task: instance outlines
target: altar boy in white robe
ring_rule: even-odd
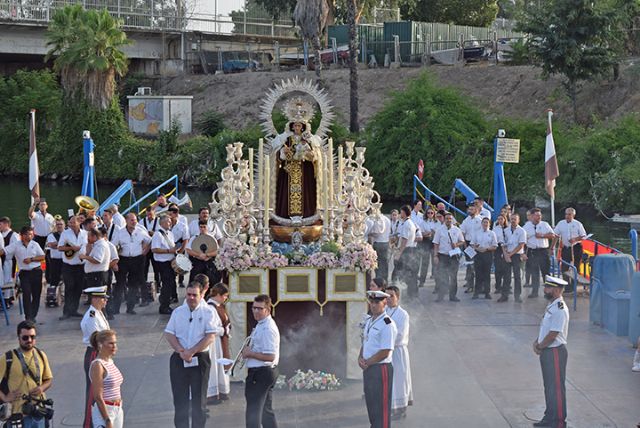
[[[214,315],[214,324],[217,330],[215,333],[215,339],[209,348],[210,356],[212,363],[207,390],[207,404],[215,405],[220,404],[229,398],[230,388],[230,381],[229,376],[225,371],[225,367],[217,362],[217,359],[227,357],[223,351],[223,339],[228,336],[229,331],[228,316],[226,321],[221,318],[220,313],[226,314],[224,308],[224,304],[228,297],[229,293],[228,289],[223,283],[218,283],[210,288],[208,303]]]
[[[413,396],[410,363],[410,359],[408,349],[409,337],[410,317],[406,310],[399,306],[400,294],[399,288],[395,286],[389,286],[384,290],[388,294],[386,311],[388,316],[395,322],[397,329],[397,333],[392,358],[392,364],[394,373],[392,391],[392,414],[391,419],[397,420],[406,417],[406,411],[408,406],[413,404]]]

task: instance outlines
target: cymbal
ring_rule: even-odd
[[[194,252],[205,253],[218,250],[218,244],[215,238],[210,235],[205,234],[201,234],[196,237],[192,243],[192,247],[191,247]]]

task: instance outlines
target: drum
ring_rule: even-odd
[[[171,265],[175,272],[179,275],[183,275],[189,272],[192,268],[192,264],[187,255],[183,254],[177,254],[175,258],[171,263]]]

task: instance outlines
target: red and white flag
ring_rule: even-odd
[[[36,145],[36,137],[35,110],[31,109],[29,116],[29,188],[31,192],[32,202],[36,199],[40,199],[39,180],[39,169]]]
[[[552,131],[552,126],[551,119],[553,114],[552,110],[548,110],[548,123],[545,150],[545,189],[552,199],[555,199],[555,180],[559,175],[559,171],[556,154],[554,141]]]

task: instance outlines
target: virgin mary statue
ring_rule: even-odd
[[[284,132],[276,137],[275,141],[277,171],[275,212],[276,216],[286,219],[297,217],[308,218],[316,215],[318,194],[317,195],[318,174],[320,170],[322,158],[320,148],[322,144],[320,138],[312,134],[309,122],[313,115],[313,107],[307,102],[297,97],[286,104],[285,111],[288,121]]]

